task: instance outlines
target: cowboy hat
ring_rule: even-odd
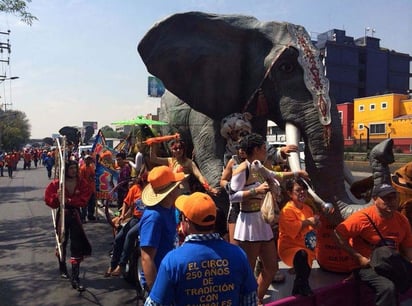
[[[147,179],[149,184],[147,184],[142,193],[142,199],[143,203],[147,206],[153,206],[157,204],[162,201],[165,197],[179,185],[184,178],[188,176],[182,172],[174,173],[170,167],[164,166],[154,167],[149,173]]]

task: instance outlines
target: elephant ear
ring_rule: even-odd
[[[196,12],[190,12],[174,15],[161,21],[153,26],[138,44],[138,51],[149,72],[155,76],[161,79],[167,89],[196,110],[214,119],[221,119],[229,114],[241,111],[260,86],[266,72],[280,52],[288,43],[289,36],[286,24],[273,22],[263,23],[252,17],[237,15],[219,15]]]

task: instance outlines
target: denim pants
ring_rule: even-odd
[[[398,295],[397,291],[393,282],[387,278],[377,274],[373,268],[365,268],[357,270],[355,274],[357,275],[359,279],[366,283],[375,293],[375,300],[376,306],[398,306],[397,299]]]
[[[127,224],[123,226],[116,236],[114,241],[113,252],[111,262],[111,268],[114,269],[118,265],[125,266],[130,255],[133,249],[138,233],[138,225],[139,219],[133,217]]]

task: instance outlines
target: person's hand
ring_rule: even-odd
[[[315,217],[310,217],[306,219],[307,223],[311,226],[316,227],[319,222],[319,219]]]
[[[301,177],[308,178],[309,176],[309,174],[304,170],[298,170],[300,171],[296,171],[297,175]]]
[[[370,267],[370,259],[366,257],[362,256],[360,257],[359,258],[359,263],[362,268],[366,268]]]
[[[214,196],[218,196],[220,193],[221,192],[221,188],[210,187],[207,191],[209,193]]]
[[[288,153],[294,152],[298,152],[298,146],[293,144],[289,144],[291,145],[287,145],[280,148],[280,152],[283,159],[285,159],[291,155]]]
[[[263,194],[269,191],[269,184],[266,182],[265,182],[261,184],[256,188],[255,189],[256,193],[261,194]]]

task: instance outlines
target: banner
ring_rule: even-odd
[[[95,141],[92,148],[92,152],[96,159],[96,167],[95,174],[96,184],[96,199],[106,199],[113,200],[114,198],[113,193],[111,193],[112,189],[116,186],[118,178],[118,173],[115,169],[115,157],[117,152],[107,146],[104,136],[101,130],[99,130],[96,136]]]
[[[148,79],[148,96],[151,97],[160,97],[164,94],[165,90],[165,88],[161,80],[155,77],[151,76],[149,76]]]

